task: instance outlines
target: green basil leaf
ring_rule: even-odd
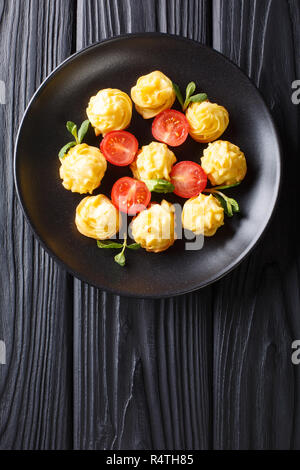
[[[81,125],[81,126],[78,132],[78,139],[79,143],[83,143],[82,142],[89,128],[90,122],[89,120],[85,120]]]
[[[69,120],[66,124],[67,129],[75,138],[77,143],[78,138],[77,135],[77,126],[74,122],[70,121]]]
[[[233,213],[231,205],[228,201],[225,195],[224,198],[222,195],[213,193],[213,196],[216,197],[221,204],[223,208],[225,213],[228,217],[232,217],[233,215]]]
[[[195,95],[189,98],[189,102],[202,102],[208,99],[207,94],[203,93],[200,93]]]
[[[213,195],[220,203],[225,212],[227,212],[227,206],[224,199],[223,198],[223,197],[217,194],[212,193],[214,194]]]
[[[163,193],[169,193],[174,191],[174,185],[170,182],[164,179],[153,179],[151,180],[146,180],[145,183],[150,191],[152,192]]]
[[[191,96],[192,96],[195,91],[196,87],[196,85],[193,81],[189,83],[186,88],[186,101],[188,101]]]
[[[173,83],[172,82],[173,88],[174,90],[177,98],[181,106],[183,107],[184,103],[183,97],[179,87],[177,84]]]
[[[226,198],[225,200],[227,208],[227,212],[226,212],[228,217],[232,217],[233,215],[233,210],[230,202],[229,199]]]
[[[61,158],[64,158],[65,154],[69,151],[68,150],[74,146],[76,146],[76,142],[70,142],[64,146],[60,151],[58,155],[60,159]]]
[[[146,180],[145,183],[150,192],[154,191],[154,189],[157,183],[157,180]]]
[[[119,264],[121,266],[125,266],[125,262],[126,262],[125,256],[123,252],[123,251],[121,252],[117,255],[114,258],[115,262]]]
[[[235,213],[239,212],[240,210],[238,202],[234,199],[232,198],[228,198],[229,202],[230,203],[232,207],[232,211]]]
[[[98,248],[113,249],[119,249],[123,247],[123,245],[117,242],[113,242],[110,240],[105,240],[103,241],[97,240],[97,244]]]
[[[71,133],[73,132],[73,129],[77,127],[75,123],[71,121],[67,121],[66,126],[68,131]]]
[[[136,250],[140,248],[141,246],[141,245],[137,243],[133,243],[129,245],[127,245],[128,250],[129,249]]]

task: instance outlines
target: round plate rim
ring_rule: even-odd
[[[59,266],[79,280],[98,289],[117,295],[125,297],[152,299],[175,297],[197,291],[219,280],[231,272],[236,268],[247,258],[257,245],[267,230],[273,218],[280,192],[282,172],[282,147],[277,126],[263,96],[251,78],[247,76],[239,66],[220,52],[213,48],[192,39],[174,34],[158,32],[147,32],[143,33],[129,33],[119,35],[96,42],[76,52],[64,60],[44,79],[35,92],[29,102],[25,110],[19,126],[15,143],[13,167],[15,189],[23,214],[33,233],[45,251],[56,261]],[[24,121],[27,117],[32,105],[49,81],[65,66],[74,60],[79,56],[94,48],[98,47],[105,43],[114,42],[124,39],[134,38],[157,37],[163,37],[161,36],[189,43],[193,43],[201,48],[207,49],[221,56],[223,60],[227,61],[237,69],[248,80],[258,93],[273,127],[278,149],[278,158],[276,158],[276,169],[277,177],[274,189],[273,197],[266,223],[247,248],[229,265],[219,272],[218,276],[212,276],[198,286],[161,294],[148,294],[138,295],[127,291],[123,292],[119,290],[100,286],[93,283],[86,279],[84,275],[72,269],[51,250],[39,235],[36,229],[23,200],[20,188],[17,172],[17,160],[19,141]]]

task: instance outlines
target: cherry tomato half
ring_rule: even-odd
[[[135,215],[143,210],[147,207],[149,203],[151,198],[151,194],[145,183],[141,181],[134,179],[130,177],[121,177],[113,186],[111,196],[112,201],[115,206],[121,211],[130,215]]]
[[[181,161],[175,165],[172,169],[170,176],[171,176],[171,181],[175,188],[174,193],[179,196],[185,198],[190,198],[198,195],[206,188],[207,182],[207,176],[205,172],[200,165],[194,162],[190,161]]]
[[[178,111],[171,109],[163,111],[154,119],[152,126],[152,133],[154,138],[159,141],[167,144],[174,147],[178,146],[185,142],[187,138],[189,130],[189,124],[184,114]]]
[[[106,159],[111,163],[118,166],[125,166],[131,164],[134,159],[136,154],[138,150],[138,142],[134,135],[126,131],[111,131],[105,135],[100,145],[101,151]]]

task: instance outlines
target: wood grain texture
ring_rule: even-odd
[[[101,292],[75,280],[74,285],[75,328],[74,341],[74,379],[75,383],[74,400],[74,447],[82,449],[197,449],[211,447],[212,426],[211,403],[211,346],[212,325],[209,310],[212,301],[210,288],[204,291],[179,298],[159,301],[126,299]],[[160,31],[181,34],[208,43],[211,37],[210,24],[210,2],[185,0],[142,0],[138,2],[132,0],[108,1],[80,0],[78,4],[77,21],[77,49],[81,48],[93,42],[122,33],[145,31]]]
[[[300,369],[291,364],[291,342],[300,337],[299,300],[299,251],[294,221],[299,217],[299,207],[297,203],[297,176],[299,172],[299,109],[291,101],[291,84],[299,75],[299,26],[296,22],[300,12],[299,2],[276,0],[213,0],[213,45],[240,66],[258,86],[271,110],[280,132],[283,146],[283,183],[279,207],[266,235],[250,257],[231,275],[215,286],[214,321],[214,424],[214,447],[220,449],[287,449],[300,447],[299,408]]]
[[[77,49],[79,49],[93,43],[119,34],[157,31],[181,35],[201,42],[207,44],[211,42],[211,0],[141,0],[137,1],[131,0],[77,0]]]
[[[76,281],[75,336],[74,376],[75,380],[74,401],[76,405],[74,418],[75,448],[86,449],[188,449],[208,448],[211,429],[210,401],[211,379],[211,341],[209,337],[211,325],[208,309],[199,305],[199,296],[193,294],[177,299],[158,301],[125,299],[103,293]]]
[[[42,249],[34,238],[21,212],[20,206],[16,199],[13,180],[13,149],[17,129],[26,105],[42,79],[61,61],[70,54],[72,37],[72,14],[69,0],[30,0],[13,2],[0,0],[0,30],[1,60],[0,79],[5,82],[7,103],[0,106],[0,169],[2,193],[0,204],[0,248],[1,260],[0,283],[0,338],[6,342],[7,364],[0,366],[0,449],[52,449],[69,448],[72,444],[71,402],[72,396],[71,383],[71,357],[72,319],[70,315],[72,306],[72,287],[69,276],[56,265]]]

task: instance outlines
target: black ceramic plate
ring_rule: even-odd
[[[146,34],[120,37],[94,45],[71,57],[53,72],[42,85],[33,98],[25,114],[18,136],[15,155],[15,179],[18,195],[29,223],[43,246],[75,276],[97,287],[120,294],[144,297],[163,297],[189,292],[209,284],[229,272],[246,256],[261,236],[269,221],[277,199],[280,177],[280,146],[271,116],[256,88],[238,68],[220,54],[195,42],[170,35]],[[79,123],[86,119],[85,110],[90,97],[103,87],[119,88],[128,93],[138,77],[154,70],[160,70],[185,89],[186,84],[193,79],[200,90],[206,92],[211,100],[226,107],[230,114],[230,125],[222,138],[240,146],[247,156],[248,173],[241,186],[230,191],[230,195],[239,201],[242,215],[226,220],[225,224],[214,237],[205,239],[203,249],[196,251],[185,251],[184,240],[177,241],[171,249],[159,254],[148,253],[143,250],[127,252],[127,266],[122,268],[113,261],[114,252],[98,249],[94,240],[82,236],[76,229],[74,222],[75,208],[83,196],[66,191],[61,184],[58,173],[60,163],[57,156],[58,150],[69,140],[65,126],[67,119]],[[134,111],[130,130],[136,135],[141,146],[151,142],[151,120],[144,120]],[[185,144],[174,150],[178,160],[193,160],[198,162],[204,147],[189,138]],[[109,165],[100,189],[93,193],[102,192],[109,195],[113,183],[118,177],[131,174],[128,168],[120,168]],[[92,145],[99,145],[91,129],[86,140]],[[176,201],[176,196],[168,195],[167,200]]]

